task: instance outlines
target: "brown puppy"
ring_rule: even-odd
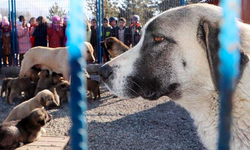
[[[98,98],[101,98],[100,93],[100,86],[99,88],[100,84],[98,81],[94,80],[90,79],[92,78],[87,78],[87,91],[89,91],[90,96],[91,100],[93,100],[91,99],[95,100]],[[93,96],[94,94],[94,98],[95,99],[93,99]]]
[[[49,70],[41,70],[40,74],[39,75],[39,79],[36,87],[35,94],[36,94],[41,91],[45,89],[49,89],[51,86],[53,80],[52,75],[49,74]]]
[[[38,82],[39,78],[39,72],[42,70],[39,68],[37,68],[33,66],[30,70],[29,68],[29,70],[26,74],[25,76],[30,78],[31,80],[32,81],[36,83]]]
[[[31,48],[25,55],[24,59],[23,59],[21,68],[20,73],[20,77],[24,77],[25,75],[31,67],[35,66],[33,65],[45,66],[49,68],[53,71],[58,73],[62,73],[65,80],[69,81],[69,71],[68,58],[68,54],[67,47],[61,47],[55,48],[43,47],[39,46],[37,47]],[[94,62],[95,59],[93,55],[94,50],[90,43],[86,42],[84,42],[85,45],[87,49],[86,52],[86,57],[87,61]]]
[[[33,110],[28,116],[18,121],[14,121],[6,123],[0,125],[0,149],[8,150],[9,149],[13,149],[17,147],[18,147],[20,142],[27,143],[33,142],[37,140],[41,135],[42,130],[42,127],[52,119],[51,115],[47,113],[47,111],[41,108],[40,108]]]
[[[1,95],[2,98],[3,96],[3,92],[6,96],[7,90],[7,84],[8,84],[10,80],[16,79],[18,78],[14,78],[8,77],[9,78],[4,78],[2,82]]]
[[[61,83],[59,83],[56,85],[50,88],[49,90],[54,93],[55,97],[55,98],[59,98],[60,103],[68,102],[68,101],[70,86],[69,82],[65,80],[62,80]]]
[[[106,41],[101,42],[101,46],[106,49],[107,49],[112,59],[113,58],[114,58],[125,52],[130,49],[130,48],[123,43],[115,37],[109,37],[104,40]]]
[[[21,92],[24,92],[25,96],[24,97],[25,100],[30,98],[34,96],[34,94],[36,87],[37,84],[31,81],[30,78],[26,77],[24,78],[17,78],[9,81],[7,85],[6,100],[9,104],[13,104],[13,102],[15,98],[19,98],[21,96]]]
[[[14,108],[3,122],[8,122],[21,119],[29,115],[31,111],[37,108],[52,107],[59,106],[60,102],[56,100],[53,93],[48,90],[44,90],[40,92],[39,92],[36,96],[24,102],[23,102],[15,107]]]

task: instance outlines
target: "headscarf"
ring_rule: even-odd
[[[55,29],[59,29],[60,27],[60,17],[58,15],[54,15],[52,18],[52,28]],[[57,26],[53,23],[56,21],[58,22],[58,25]]]

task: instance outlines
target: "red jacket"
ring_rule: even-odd
[[[61,40],[63,37],[63,30],[61,27],[57,32],[57,30],[50,28],[47,29],[47,34],[49,38],[49,47],[54,48],[63,46],[61,44]]]

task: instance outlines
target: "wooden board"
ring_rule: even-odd
[[[16,149],[17,150],[63,150],[69,141],[70,137],[66,136],[57,137],[53,137],[43,136],[44,137],[40,137],[38,141],[33,142],[22,146]]]

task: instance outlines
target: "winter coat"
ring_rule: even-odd
[[[102,31],[101,32],[102,34],[101,39],[102,41],[106,39],[106,38],[110,36],[111,32],[111,28],[109,26],[107,27],[102,26]]]
[[[32,34],[30,34],[31,36],[30,37],[31,46],[34,47],[35,38],[36,37],[32,36]],[[34,32],[35,26],[34,25],[29,28],[30,33],[32,33]]]
[[[60,28],[57,32],[57,30],[52,28],[48,28],[47,30],[47,34],[49,37],[49,47],[54,48],[63,46],[61,45],[61,41],[63,37],[63,28]]]
[[[91,26],[91,35],[90,42],[94,48],[97,44],[97,30],[93,28],[95,27],[93,26]]]
[[[128,46],[129,48],[130,43],[130,39],[129,34],[130,36],[129,30],[130,29],[125,26],[124,27],[125,28],[124,35],[124,44]],[[118,32],[117,30],[118,39],[121,41],[123,40],[119,39],[119,32],[120,28],[118,27],[117,26],[118,30],[117,28]]]
[[[135,25],[132,24],[130,25],[129,30],[129,38],[130,44],[131,42],[134,47],[139,41],[141,36],[140,33],[142,27],[141,27],[140,23],[137,23],[135,27],[136,27],[134,35],[134,37],[131,36],[133,36],[132,31],[133,26]]]
[[[17,28],[18,42],[18,50],[19,54],[24,54],[31,48],[30,37],[29,28],[25,27],[24,27],[21,25],[20,24]]]
[[[6,31],[1,31],[2,33],[2,41],[1,39],[2,42],[1,44],[2,48],[1,46],[2,50],[2,55],[10,55],[11,53],[11,31],[9,28],[9,31],[4,32]]]
[[[43,46],[47,47],[47,26],[46,24],[42,24],[34,28],[34,32],[33,32],[32,36],[35,37],[34,44],[34,46]]]

